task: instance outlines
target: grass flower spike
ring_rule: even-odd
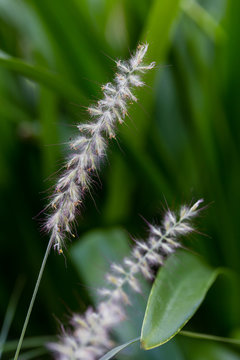
[[[93,121],[86,124],[79,124],[77,127],[81,134],[69,143],[72,152],[67,161],[65,170],[57,182],[54,194],[49,205],[53,211],[48,217],[45,226],[47,230],[51,233],[51,241],[57,251],[61,253],[67,233],[72,235],[72,224],[76,216],[77,209],[82,202],[86,191],[90,188],[92,174],[97,170],[101,161],[105,157],[107,144],[106,138],[115,138],[116,124],[118,123],[122,124],[127,114],[127,106],[129,102],[136,102],[137,100],[131,89],[135,87],[140,87],[144,85],[139,75],[153,68],[155,63],[148,65],[143,64],[144,57],[148,48],[147,44],[143,45],[139,45],[137,50],[130,60],[125,62],[119,60],[116,63],[118,71],[113,82],[102,86],[103,94],[103,98],[94,106],[88,109]]]
[[[95,311],[90,307],[84,315],[74,315],[72,319],[72,329],[70,332],[64,331],[60,338],[60,343],[53,343],[48,345],[51,350],[55,352],[57,360],[96,360],[108,350],[112,345],[110,334],[114,326],[118,325],[120,321],[125,319],[124,305],[130,304],[130,300],[125,288],[127,284],[134,292],[140,292],[141,290],[137,274],[141,273],[148,279],[153,279],[154,275],[153,270],[153,266],[158,267],[163,265],[166,258],[181,246],[178,237],[189,233],[194,230],[190,222],[192,218],[198,214],[199,210],[199,206],[202,200],[198,200],[192,207],[184,206],[181,207],[179,214],[176,214],[170,211],[167,212],[161,225],[159,226],[149,224],[149,235],[146,242],[141,241],[137,241],[132,251],[132,255],[124,260],[124,264],[112,264],[111,270],[106,276],[109,286],[99,290],[100,295],[104,297]]]

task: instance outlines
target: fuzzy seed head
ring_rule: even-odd
[[[116,139],[116,124],[124,122],[129,102],[136,102],[137,98],[131,88],[145,85],[138,75],[154,68],[154,62],[149,65],[142,63],[148,47],[147,43],[139,46],[131,58],[127,61],[118,60],[116,63],[118,71],[112,83],[108,83],[102,86],[103,98],[94,105],[87,109],[93,121],[86,124],[78,124],[77,127],[81,134],[68,144],[73,153],[67,158],[66,168],[67,170],[62,174],[56,184],[56,192],[52,197],[49,206],[53,211],[48,217],[44,228],[51,233],[51,240],[55,249],[61,254],[64,241],[68,233],[72,234],[71,230],[72,224],[75,220],[78,206],[82,203],[84,193],[90,189],[91,183],[92,175],[99,167],[103,158],[106,156],[106,137],[112,139]]]

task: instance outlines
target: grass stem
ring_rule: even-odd
[[[32,296],[27,313],[23,326],[20,338],[19,339],[18,345],[15,353],[14,360],[17,360],[19,355],[24,337],[28,324],[33,307],[36,297],[39,287],[42,277],[45,267],[52,245],[52,240],[50,239],[44,256],[39,273],[34,290]]]
[[[214,341],[223,342],[235,345],[240,345],[240,341],[239,339],[229,338],[212,335],[200,333],[198,333],[187,331],[180,331],[179,334],[180,335],[184,336],[198,339]]]

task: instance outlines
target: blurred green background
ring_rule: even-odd
[[[8,337],[9,341],[18,338],[48,239],[41,229],[46,202],[58,170],[63,162],[66,151],[66,143],[76,131],[73,125],[88,120],[86,107],[101,96],[100,86],[112,79],[115,69],[114,59],[127,58],[140,41],[149,42],[148,61],[157,61],[157,69],[145,77],[146,87],[137,92],[139,102],[131,106],[130,117],[118,132],[118,141],[109,143],[108,159],[101,168],[100,179],[87,198],[77,226],[78,235],[69,246],[64,256],[50,255],[26,336],[49,336],[57,333],[60,321],[67,325],[71,311],[81,311],[94,302],[96,288],[110,262],[128,252],[131,245],[131,236],[146,237],[146,226],[140,215],[149,220],[158,222],[167,204],[174,209],[183,203],[203,197],[207,206],[198,220],[197,229],[205,235],[195,234],[184,244],[204,256],[211,265],[227,267],[240,274],[240,235],[239,218],[240,198],[240,132],[240,70],[239,66],[240,0],[65,0],[0,0],[0,183],[1,187],[0,324],[2,324],[11,295],[18,303],[9,307],[16,312]],[[240,336],[239,282],[219,280],[210,292],[204,304],[188,325],[189,329],[225,336]],[[212,360],[240,359],[239,348],[177,337],[167,345],[151,352],[132,353],[129,358]],[[139,305],[138,316],[142,318],[145,309]],[[139,335],[140,327],[131,325],[135,330],[128,330]],[[40,351],[28,358],[40,358]]]

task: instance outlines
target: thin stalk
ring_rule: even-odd
[[[50,252],[52,245],[52,239],[50,238],[45,254],[43,259],[39,273],[37,280],[32,296],[27,313],[19,340],[18,344],[14,358],[14,360],[17,360],[19,355],[24,337],[28,324],[29,320],[33,307],[36,297],[39,287],[42,277],[44,271],[48,256]]]
[[[200,333],[198,333],[187,331],[180,331],[179,334],[180,335],[184,336],[198,339],[214,341],[223,342],[235,345],[240,345],[240,340],[238,339],[229,338],[212,335]]]
[[[114,348],[108,352],[103,356],[98,360],[109,360],[116,356],[117,354],[130,345],[134,343],[139,341],[140,339],[140,337],[138,337],[122,345],[118,346]]]

